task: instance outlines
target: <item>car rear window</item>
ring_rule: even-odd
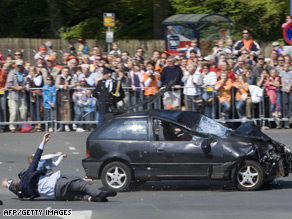
[[[111,122],[107,125],[105,127],[102,131],[98,133],[98,137],[99,139],[122,140],[147,140],[149,139],[148,134],[148,120],[145,118],[138,118],[130,119],[126,118],[128,119],[116,119]]]

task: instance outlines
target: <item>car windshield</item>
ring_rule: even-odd
[[[196,131],[203,133],[207,133],[215,135],[220,137],[224,137],[226,133],[227,130],[231,130],[227,128],[214,120],[205,116],[202,116],[198,126],[197,125]]]

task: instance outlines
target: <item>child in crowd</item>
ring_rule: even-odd
[[[236,82],[233,83],[233,87],[237,88],[235,97],[236,101],[236,107],[239,118],[243,119],[242,120],[242,122],[246,122],[247,119],[245,115],[245,107],[249,89],[248,84],[246,81],[246,76],[244,75],[239,75],[236,81]]]
[[[83,104],[84,106],[83,110],[84,114],[83,116],[85,121],[95,121],[94,114],[95,116],[96,101],[94,97],[92,97],[92,91],[89,89],[88,89],[84,92],[86,92],[86,99]],[[86,125],[86,130],[91,131],[93,130],[94,126],[95,125],[89,124]]]
[[[233,51],[233,40],[232,39],[228,39],[227,42],[227,43],[226,49],[230,49],[228,50]]]
[[[115,41],[113,44],[112,42],[112,50],[108,53],[111,55],[118,54],[116,55],[121,55],[121,51],[119,50],[118,45]]]
[[[52,75],[48,75],[46,78],[46,80],[47,84],[44,85],[42,91],[43,102],[44,112],[45,121],[50,121],[48,126],[49,128],[49,132],[53,132],[53,121],[55,118],[56,113],[55,109],[56,101],[56,87],[54,84],[54,80]]]
[[[276,69],[271,69],[270,73],[270,77],[269,75],[266,83],[265,81],[265,89],[270,101],[270,112],[271,112],[273,117],[276,118],[280,118],[282,117],[281,110],[281,101],[280,84],[281,80],[280,77],[279,77]]]
[[[191,42],[191,44],[187,51],[186,55],[186,59],[187,57],[189,60],[190,56],[190,51],[194,50],[197,54],[197,57],[201,56],[201,52],[198,46],[198,42],[196,38],[194,38]]]
[[[82,121],[83,109],[84,103],[86,100],[86,95],[85,90],[81,87],[80,83],[76,83],[76,89],[73,94],[74,109],[75,115],[75,121]],[[82,124],[78,123],[76,126],[77,127],[76,132],[82,132],[86,131],[82,128]]]

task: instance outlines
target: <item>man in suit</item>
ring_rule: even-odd
[[[50,134],[46,133],[44,136],[42,141],[35,153],[32,161],[27,170],[20,173],[19,175],[19,179],[17,182],[13,182],[10,180],[6,180],[2,181],[2,186],[7,188],[21,199],[26,198],[30,200],[40,197],[45,197],[54,198],[61,201],[71,201],[80,200],[96,202],[108,202],[107,197],[112,196],[116,196],[116,192],[103,192],[101,191],[93,185],[86,181],[85,181],[78,177],[73,175],[62,175],[61,172],[62,171],[52,172],[46,175],[47,169],[37,169],[45,144],[50,140]]]
[[[108,68],[104,68],[103,71],[103,79],[98,81],[97,85],[94,92],[93,91],[93,96],[98,99],[99,117],[98,125],[99,123],[99,125],[103,123],[107,115],[113,112],[114,109],[116,109],[116,103],[122,100],[125,96],[121,83],[121,82],[112,78],[112,72],[114,71]]]

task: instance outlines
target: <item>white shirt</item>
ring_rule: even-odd
[[[106,80],[106,85],[105,83],[106,88],[110,89],[109,90],[109,92],[111,92],[113,88],[113,82],[111,78],[110,80]]]
[[[202,80],[201,73],[196,73],[190,76],[188,71],[187,70],[184,74],[184,78],[183,76],[182,80],[184,83],[184,90],[183,92],[185,95],[196,96],[201,94],[200,89],[200,88],[195,86],[193,83],[202,84]],[[187,79],[188,74],[189,76]]]
[[[203,80],[203,84],[209,86],[214,86],[216,84],[217,80],[217,76],[215,72],[209,72],[209,73],[204,75]]]

